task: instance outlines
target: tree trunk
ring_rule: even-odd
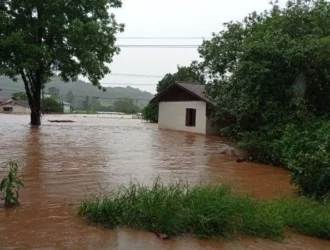
[[[33,126],[40,126],[41,124],[41,115],[39,110],[39,112],[35,111],[31,111],[31,123],[29,123]]]
[[[35,91],[39,94],[35,94],[34,98],[31,102],[32,105],[30,105],[31,111],[31,120],[30,124],[33,126],[40,126],[41,124],[41,100],[40,91]]]
[[[33,126],[40,126],[41,124],[41,99],[42,75],[42,69],[39,69],[34,72],[32,72],[22,68],[20,71],[24,84],[27,96],[28,96],[28,100],[31,111],[31,120],[30,124]]]

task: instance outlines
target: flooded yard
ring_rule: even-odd
[[[29,116],[0,115],[0,161],[16,160],[22,167],[21,172],[25,186],[20,195],[21,204],[20,208],[5,210],[0,207],[0,249],[144,249],[252,249],[330,249],[330,242],[290,233],[283,242],[274,242],[266,240],[246,238],[231,242],[220,242],[213,240],[201,240],[185,237],[162,242],[153,233],[139,232],[125,229],[105,230],[88,225],[84,219],[76,215],[78,204],[89,194],[103,191],[107,188],[114,188],[132,181],[138,181],[147,185],[159,176],[164,182],[182,180],[192,182],[209,181],[213,183],[227,182],[232,183],[236,192],[247,192],[263,200],[284,195],[295,196],[295,189],[289,185],[290,173],[282,169],[247,162],[237,163],[231,154],[219,154],[230,147],[228,142],[221,138],[179,132],[158,130],[157,125],[147,123],[127,117],[69,115],[63,116],[44,116],[42,128],[32,128],[28,125]],[[74,120],[74,123],[55,124],[47,120],[65,119]],[[0,178],[5,173],[0,172]]]

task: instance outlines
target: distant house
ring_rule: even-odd
[[[72,107],[71,103],[63,102],[62,101],[63,107],[63,113],[66,114],[73,112],[72,111]]]
[[[0,104],[0,113],[13,114],[29,114],[31,113],[30,108],[27,101],[17,100],[13,99],[9,99],[9,100],[4,101],[1,103]]]
[[[185,83],[174,83],[156,95],[150,102],[159,104],[159,109],[158,124],[159,128],[166,129],[184,131],[197,133],[211,135],[217,135],[219,130],[210,123],[210,116],[213,105],[209,99],[204,94],[205,85]]]

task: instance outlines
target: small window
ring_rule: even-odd
[[[13,108],[11,107],[3,107],[3,111],[6,112],[12,112],[13,110]]]
[[[186,109],[186,126],[191,127],[195,127],[196,125],[196,109]]]

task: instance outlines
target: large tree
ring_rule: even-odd
[[[158,93],[165,89],[166,88],[171,84],[177,82],[184,82],[201,84],[205,84],[205,78],[203,72],[201,72],[200,68],[195,60],[191,65],[187,67],[183,66],[178,66],[177,68],[177,72],[173,73],[169,73],[164,76],[163,79],[160,80],[157,85],[157,91]]]
[[[49,98],[45,98],[42,102],[42,109],[43,113],[49,114],[52,113],[63,113],[63,106],[62,102],[59,101],[54,98],[55,97],[51,97]]]
[[[116,22],[114,15],[110,14],[111,8],[121,7],[121,0],[100,0],[96,1],[74,0],[1,0],[0,5],[0,72],[14,80],[21,76],[23,81],[31,110],[31,125],[40,125],[41,91],[52,76],[59,75],[63,81],[76,81],[79,75],[87,77],[92,84],[101,88],[100,81],[110,71],[106,63],[111,63],[113,56],[120,51],[115,45],[115,34],[123,30],[123,25]]]
[[[204,59],[202,63],[210,81],[208,92],[213,98],[217,106],[216,117],[223,122],[228,131],[241,136],[244,132],[258,131],[261,127],[283,124],[285,119],[294,118],[302,105],[311,112],[317,115],[330,114],[330,2],[322,0],[311,1],[307,0],[289,1],[284,9],[275,3],[270,10],[259,14],[253,13],[246,17],[243,22],[230,22],[225,25],[225,29],[216,35],[210,40],[203,43],[199,50],[201,57]],[[300,107],[296,106],[299,98]]]

